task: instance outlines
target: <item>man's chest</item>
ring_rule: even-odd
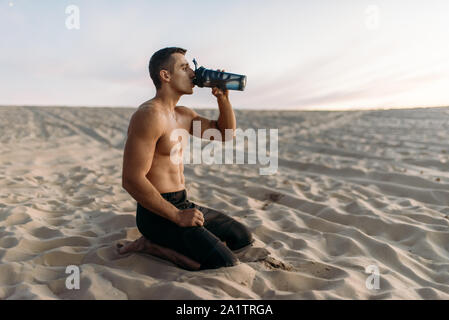
[[[182,148],[190,137],[189,133],[191,124],[191,120],[181,116],[177,116],[176,118],[174,117],[168,121],[167,127],[165,128],[164,133],[159,139],[156,146],[156,152],[160,155],[164,155],[168,156],[174,153],[180,152]]]

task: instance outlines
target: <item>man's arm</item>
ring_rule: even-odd
[[[232,137],[234,137],[236,126],[236,118],[229,99],[229,91],[227,90],[224,91],[218,88],[212,88],[212,94],[217,98],[217,102],[219,107],[219,113],[220,111],[219,117],[217,121],[218,126],[222,132],[222,136],[224,137],[226,129],[231,129],[233,134]]]
[[[228,140],[230,140],[234,138],[236,126],[236,120],[235,115],[230,102],[228,94],[228,90],[224,91],[217,88],[212,88],[212,94],[217,98],[217,102],[219,109],[219,116],[217,120],[211,120],[203,117],[197,114],[194,110],[183,107],[183,109],[189,112],[190,116],[192,120],[192,124],[190,130],[190,134],[194,135],[193,128],[193,121],[200,121],[201,125],[201,137],[203,136],[204,132],[209,129],[216,129],[220,131],[222,137],[222,141],[226,141],[226,130],[232,130],[232,134]]]
[[[163,133],[163,118],[158,112],[150,111],[138,110],[133,116],[130,122],[128,136],[124,150],[122,180],[122,186],[136,201],[149,210],[157,213],[169,220],[178,223],[178,209],[162,197],[158,191],[146,177],[151,167],[157,141]]]

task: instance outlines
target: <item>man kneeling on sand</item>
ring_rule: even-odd
[[[169,260],[185,269],[196,270],[235,266],[239,261],[236,255],[252,245],[253,241],[252,235],[244,225],[232,218],[218,211],[197,205],[187,199],[182,161],[175,164],[170,157],[173,149],[178,142],[170,140],[172,130],[183,129],[193,135],[193,121],[201,121],[201,137],[207,129],[218,129],[224,138],[226,129],[236,130],[236,120],[229,98],[228,90],[212,88],[212,94],[216,97],[219,109],[219,116],[217,120],[210,120],[200,116],[194,111],[186,107],[176,105],[183,94],[193,94],[195,74],[185,58],[186,49],[172,47],[159,50],[150,58],[149,71],[157,91],[154,98],[142,104],[133,115],[130,121],[123,159],[123,186],[137,202],[136,222],[138,229],[143,236],[134,242],[119,246],[119,253],[144,252]]]

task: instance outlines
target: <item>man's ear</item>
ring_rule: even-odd
[[[170,77],[170,72],[167,70],[162,69],[160,72],[160,75],[161,81],[168,82],[170,81],[171,75]]]

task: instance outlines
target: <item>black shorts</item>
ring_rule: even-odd
[[[159,245],[170,248],[196,261],[201,264],[201,269],[207,269],[231,266],[235,265],[238,260],[231,250],[237,250],[249,245],[254,241],[250,232],[244,225],[232,218],[222,213],[212,209],[199,206],[194,203],[187,200],[187,194],[185,189],[181,191],[161,194],[163,198],[171,203],[179,209],[196,208],[202,212],[204,217],[204,223],[202,227],[197,226],[193,227],[181,227],[169,220],[159,215],[148,210],[138,203],[137,206],[136,223],[139,230],[142,235],[149,240]]]

